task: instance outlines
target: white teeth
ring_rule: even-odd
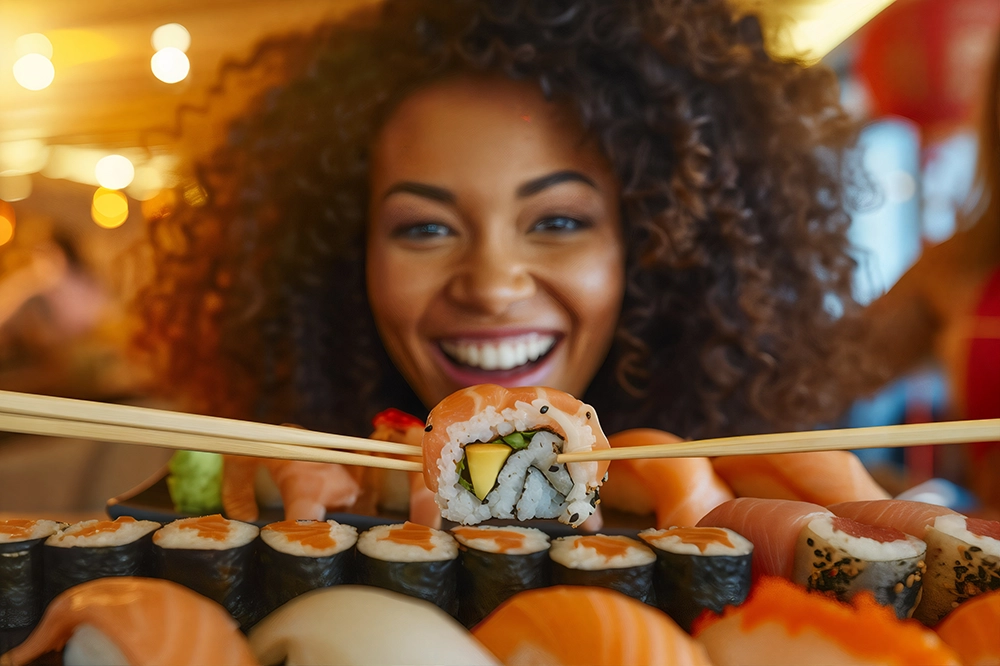
[[[450,357],[466,365],[487,370],[510,370],[536,360],[550,351],[556,342],[555,336],[532,333],[522,336],[512,337],[497,341],[484,342],[475,340],[454,339],[441,341],[441,348]]]

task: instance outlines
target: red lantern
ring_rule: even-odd
[[[865,27],[859,35],[857,73],[867,84],[873,104],[873,115],[899,115],[909,118],[928,130],[970,121],[978,104],[978,97],[986,75],[986,68],[1000,33],[1000,0],[897,0]]]

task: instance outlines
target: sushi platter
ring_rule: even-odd
[[[226,420],[87,406],[34,400],[0,395],[0,428],[103,434],[143,445],[177,439],[213,453],[175,456],[181,463],[107,503],[108,521],[0,520],[0,665],[125,663],[144,664],[665,664],[729,666],[744,663],[956,664],[1000,661],[1000,523],[921,503],[890,499],[847,451],[825,450],[759,455],[752,459],[676,457],[670,447],[692,448],[659,431],[628,431],[606,438],[591,407],[555,389],[483,386],[461,390],[434,408],[425,422],[393,410],[376,416],[372,439],[332,437],[345,451],[323,449],[326,434],[238,422],[229,431]],[[998,425],[978,423],[956,439]],[[266,431],[280,442],[252,441]]]

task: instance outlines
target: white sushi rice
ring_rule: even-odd
[[[986,556],[1000,556],[1000,540],[985,536],[976,535],[968,530],[966,526],[966,517],[960,514],[948,514],[939,516],[934,520],[933,529],[973,546],[978,546]]]
[[[856,558],[872,562],[898,560],[922,556],[926,551],[926,544],[921,540],[909,535],[904,535],[905,538],[887,542],[882,542],[866,537],[856,537],[835,529],[833,523],[835,517],[831,515],[823,515],[810,521],[807,526],[812,532],[832,546]]]
[[[334,545],[328,548],[317,548],[298,540],[290,539],[286,533],[273,529],[272,525],[265,526],[260,532],[261,539],[270,547],[279,552],[294,556],[305,557],[328,557],[344,551],[354,546],[358,539],[358,533],[355,527],[348,525],[343,525],[333,520],[324,521],[298,520],[297,524],[306,525],[317,523],[327,525],[330,538],[334,541]]]
[[[452,534],[459,543],[468,548],[491,553],[500,553],[512,555],[525,555],[547,550],[550,544],[549,536],[539,529],[513,526],[498,526],[485,525],[481,526],[460,528],[460,533],[453,528]],[[523,544],[519,547],[501,549],[494,536],[496,532],[503,533],[515,532],[524,536]]]
[[[45,542],[47,546],[66,547],[112,547],[132,543],[140,539],[144,536],[160,528],[160,524],[152,521],[124,521],[120,518],[115,521],[106,521],[90,520],[76,523],[50,536]],[[98,531],[89,535],[80,535],[85,531],[96,526],[100,527],[102,523],[109,526],[114,525],[115,529]]]
[[[571,449],[561,437],[543,430],[534,434],[527,448],[515,452],[508,458],[498,477],[498,486],[491,491],[483,502],[460,485],[457,464],[463,459],[465,444],[492,442],[514,432],[532,431],[551,426],[552,421],[564,429],[579,433],[582,441],[574,443],[573,450],[587,450],[593,447],[596,439],[590,426],[554,409],[548,410],[548,416],[542,416],[537,405],[518,402],[515,407],[498,411],[491,405],[465,422],[455,423],[447,427],[449,442],[443,449],[438,462],[438,488],[435,498],[444,518],[467,525],[479,523],[492,517],[525,520],[533,518],[557,518],[562,522],[577,526],[595,512],[593,486],[590,478],[596,471],[596,463],[556,464],[556,454]],[[561,424],[567,418],[573,422]]]
[[[723,530],[733,547],[731,547],[717,541],[709,541],[701,545],[684,541],[680,535],[671,533],[671,530],[657,529],[648,529],[637,534],[643,541],[657,549],[672,553],[699,556],[740,556],[750,554],[754,548],[752,542],[736,532],[727,528],[695,528],[686,528],[686,530]]]
[[[446,532],[429,528],[432,533],[430,541],[433,548],[429,550],[415,544],[398,543],[388,539],[390,532],[403,526],[401,525],[380,525],[363,532],[357,542],[358,552],[371,558],[394,562],[428,562],[455,559],[458,554],[458,545],[454,538]]]
[[[66,524],[55,521],[45,519],[32,521],[27,525],[11,525],[16,529],[9,531],[2,529],[5,525],[9,525],[14,521],[0,521],[0,543],[9,543],[33,540],[48,537],[58,531],[61,528]]]
[[[209,537],[199,536],[196,526],[201,517],[194,517],[176,520],[158,530],[153,537],[154,544],[162,548],[171,549],[210,550],[226,550],[240,547],[248,544],[258,537],[259,528],[254,525],[233,520],[226,520],[227,533],[224,539],[220,540]]]
[[[656,557],[652,550],[640,542],[623,536],[612,536],[596,535],[605,538],[612,538],[620,541],[628,546],[626,553],[608,558],[596,549],[586,545],[588,536],[571,536],[555,539],[551,544],[550,557],[553,561],[567,568],[581,570],[598,570],[635,567],[649,564],[655,561]],[[585,540],[578,546],[579,540]]]

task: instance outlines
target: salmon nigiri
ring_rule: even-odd
[[[892,527],[921,538],[925,537],[928,529],[932,526],[936,518],[943,515],[956,515],[956,512],[946,507],[919,502],[900,500],[885,499],[869,501],[853,501],[834,503],[828,503],[828,508],[837,515],[873,525],[885,527]]]
[[[557,454],[610,448],[594,409],[570,395],[555,389],[539,387],[505,388],[497,385],[485,384],[466,388],[447,397],[430,412],[422,441],[425,483],[431,490],[444,518],[465,524],[474,524],[490,518],[554,518],[576,527],[595,514],[599,490],[609,466],[607,462],[557,462]]]
[[[851,606],[807,592],[780,578],[766,577],[758,582],[747,601],[738,608],[729,607],[722,616],[703,617],[695,623],[694,636],[705,645],[714,666],[802,666],[836,664],[859,666],[958,666],[960,662],[956,654],[932,632],[915,623],[900,622],[866,595],[859,596]]]
[[[602,502],[605,506],[637,514],[655,513],[657,527],[661,529],[693,526],[706,514],[721,503],[734,498],[733,493],[716,474],[708,458],[672,458],[660,459],[617,460],[611,463],[608,480],[601,489]],[[663,431],[652,429],[632,429],[610,436],[608,441],[612,447],[642,446],[680,442],[680,438]]]
[[[195,666],[204,664],[241,666],[258,664],[232,618],[222,607],[182,586],[165,580],[124,577],[100,578],[74,587],[59,595],[51,602],[40,623],[26,641],[0,658],[2,666],[18,666],[32,662],[42,655],[65,647],[66,662],[104,664],[128,664],[132,666]]]
[[[545,664],[553,666],[575,666],[581,664],[600,666],[644,666],[650,664],[668,664],[672,666],[711,666],[704,650],[664,614],[643,603],[614,591],[603,588],[572,586],[558,586],[519,593],[507,601],[472,630],[473,635],[505,664]]]
[[[373,468],[359,468],[374,488],[379,506],[390,511],[409,512],[409,521],[436,529],[441,528],[441,515],[434,499],[434,494],[427,486],[423,474],[418,472],[403,472]],[[372,439],[421,446],[424,433],[425,423],[418,418],[396,409],[391,408],[381,412],[374,417]]]
[[[1000,664],[1000,590],[977,596],[953,612],[935,629],[941,639],[957,652],[966,666],[991,666]]]
[[[910,617],[921,595],[923,577],[926,572],[925,558],[927,548],[923,541],[894,529],[875,527],[837,516],[817,505],[787,500],[740,498],[719,506],[700,521],[699,526],[730,528],[753,541],[753,573],[755,578],[765,575],[777,575],[842,600],[848,600],[862,592],[871,592],[879,603],[892,607],[900,618]]]
[[[885,499],[890,496],[871,476],[855,454],[847,451],[818,451],[811,452],[719,457],[712,460],[715,471],[738,496],[805,501],[823,505],[844,501]]]

